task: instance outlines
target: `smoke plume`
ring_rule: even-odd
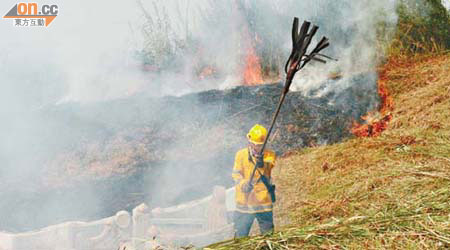
[[[317,37],[325,35],[331,40],[331,46],[323,52],[339,61],[322,64],[311,64],[296,76],[293,89],[308,95],[322,96],[332,91],[341,91],[351,87],[345,79],[361,72],[373,72],[380,58],[379,37],[389,40],[396,23],[395,0],[365,1],[349,0],[311,0],[305,1],[283,0],[245,0],[223,1],[216,0],[120,1],[77,1],[63,0],[57,2],[59,9],[58,16],[48,28],[15,27],[10,19],[0,20],[0,63],[0,164],[0,188],[5,190],[3,199],[20,203],[20,199],[30,200],[27,195],[49,191],[42,180],[48,177],[47,163],[62,151],[80,155],[79,148],[97,141],[101,148],[116,135],[120,121],[114,120],[114,114],[123,114],[131,124],[138,124],[140,117],[134,117],[132,110],[116,105],[107,113],[95,110],[96,104],[112,100],[126,101],[130,98],[177,96],[212,89],[225,89],[242,84],[246,57],[250,48],[255,50],[270,81],[279,81],[284,78],[283,68],[291,47],[291,24],[294,16],[310,21],[320,26]],[[48,196],[43,208],[38,215],[14,213],[14,204],[2,203],[0,207],[0,228],[22,230],[70,219],[83,218],[97,218],[102,202],[95,191],[86,185],[82,190],[66,199],[81,200],[92,208],[82,208],[55,201],[58,194]],[[160,187],[166,185],[165,193],[180,188],[181,182],[172,186],[173,176],[179,177],[180,172],[174,173],[170,165],[166,165],[159,181]],[[342,80],[332,85],[322,85],[332,72],[342,74]],[[0,10],[6,14],[17,2],[10,0],[0,2]],[[157,107],[148,107],[154,118],[164,121],[164,114],[158,113]],[[78,107],[87,112],[73,116],[57,110],[74,110]],[[185,146],[186,142],[173,139],[171,145],[175,149]],[[235,136],[243,136],[246,131],[220,131]],[[195,173],[195,166],[185,166],[184,174]],[[94,131],[79,131],[79,127],[102,128]],[[386,31],[380,34],[378,27],[381,22]],[[173,154],[169,162],[175,162],[177,154]],[[16,192],[28,194],[24,196],[13,196]],[[25,221],[31,217],[40,217],[35,221]],[[192,99],[192,106],[196,105],[198,100]],[[49,118],[48,113],[58,114]],[[110,149],[120,151],[123,147]],[[130,146],[134,151],[139,146]],[[371,77],[373,84],[377,77]]]

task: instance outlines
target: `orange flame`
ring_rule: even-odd
[[[393,110],[393,99],[389,94],[386,85],[386,80],[383,73],[378,82],[378,92],[381,99],[381,104],[378,112],[370,112],[366,115],[361,117],[366,123],[364,124],[360,124],[354,121],[351,128],[351,132],[355,135],[359,137],[375,137],[379,135],[386,129],[389,122],[392,118],[392,116],[389,112]]]
[[[378,92],[380,96],[381,100],[381,104],[380,113],[387,113],[393,110],[393,100],[391,96],[389,94],[386,85],[386,80],[384,79],[380,79],[378,82]]]
[[[263,79],[262,74],[260,59],[256,54],[254,49],[251,45],[249,50],[248,48],[245,63],[246,61],[246,64],[244,70],[244,85],[255,85],[262,84],[264,83]]]
[[[205,66],[198,75],[198,77],[201,81],[202,80],[213,77],[216,73],[216,69],[214,67],[210,66]]]
[[[387,128],[388,122],[392,119],[392,115],[390,114],[386,115],[382,118],[380,119],[373,119],[369,113],[367,116],[362,117],[362,119],[369,123],[365,124],[360,124],[354,121],[351,130],[351,132],[355,135],[359,137],[374,137],[378,136]]]

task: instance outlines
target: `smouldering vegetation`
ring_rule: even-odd
[[[209,249],[443,249],[450,248],[450,73],[450,37],[448,27],[450,20],[448,13],[439,1],[427,0],[423,6],[414,1],[401,1],[399,8],[399,25],[392,44],[387,47],[388,60],[378,69],[394,101],[393,118],[381,136],[373,138],[354,138],[338,144],[306,149],[293,153],[279,161],[275,174],[279,199],[275,211],[278,228],[274,234],[233,240],[212,245]],[[428,10],[419,9],[425,6]]]
[[[214,244],[210,249],[398,249],[443,249],[450,246],[450,74],[450,54],[417,56],[414,60],[404,60],[393,57],[380,69],[394,101],[393,119],[388,128],[381,136],[373,138],[353,138],[339,144],[306,149],[280,160],[275,174],[279,199],[276,205],[277,232],[271,235],[259,236]]]

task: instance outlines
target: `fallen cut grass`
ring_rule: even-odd
[[[215,249],[438,249],[450,248],[450,53],[436,56],[423,56],[408,60],[391,58],[380,70],[394,101],[393,118],[387,129],[381,136],[373,138],[353,138],[339,144],[305,149],[279,161],[274,174],[276,179],[278,199],[275,210],[277,229],[275,234],[239,239],[216,244],[208,248]]]

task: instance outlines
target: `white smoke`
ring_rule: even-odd
[[[25,206],[29,201],[19,200],[23,192],[40,192],[43,162],[59,147],[57,141],[63,142],[67,139],[62,137],[58,126],[53,126],[51,119],[39,115],[39,111],[53,106],[58,103],[70,101],[85,102],[124,97],[131,94],[144,83],[141,73],[130,55],[133,50],[133,35],[129,27],[139,15],[136,7],[131,2],[89,1],[78,2],[66,0],[54,2],[38,2],[38,4],[58,4],[59,14],[49,27],[14,27],[14,19],[0,19],[0,26],[0,112],[0,186],[4,200],[0,205],[0,230],[12,225],[25,228],[45,222],[47,217],[57,220],[71,214],[76,217],[84,210],[67,203],[58,205],[50,196],[48,201],[39,201],[40,204],[46,203],[36,220],[26,221],[37,211],[29,211],[27,216],[22,216],[19,211],[23,211],[18,207],[15,213],[13,204],[5,204],[12,201]],[[90,204],[89,210],[97,208],[98,198],[93,196],[91,190],[86,189],[77,194],[75,200],[82,197]],[[18,1],[11,0],[0,1],[0,11],[3,17]]]
[[[55,20],[47,28],[35,27],[14,27],[11,19],[3,20],[0,26],[4,35],[1,44],[2,50],[8,50],[9,56],[3,59],[6,67],[10,69],[18,69],[26,67],[32,71],[37,64],[42,67],[39,72],[22,75],[18,81],[41,81],[42,88],[46,88],[50,85],[55,85],[65,90],[50,100],[42,100],[46,103],[57,101],[88,101],[122,97],[132,94],[143,83],[142,76],[131,56],[133,49],[133,34],[131,29],[139,14],[132,2],[88,1],[83,2],[65,1],[58,1],[59,13]],[[1,2],[1,11],[7,12],[16,2],[10,0]],[[46,78],[45,75],[60,75],[59,79]],[[5,81],[10,85],[18,85],[9,79]]]
[[[446,10],[450,10],[450,0],[442,0],[443,5],[448,9]]]
[[[316,40],[324,35],[330,38],[331,46],[323,52],[340,60],[324,65],[312,64],[299,73],[293,86],[294,90],[308,91],[320,87],[320,83],[332,72],[338,71],[345,75],[374,70],[377,62],[376,27],[378,22],[384,21],[393,27],[396,21],[394,0],[367,1],[347,0],[340,1],[328,0],[295,1],[291,0],[242,0],[226,1],[212,0],[124,1],[85,1],[58,0],[59,14],[48,28],[15,27],[11,19],[0,20],[0,114],[0,164],[0,181],[16,187],[38,181],[43,158],[36,160],[36,155],[44,156],[55,150],[55,137],[63,143],[65,139],[59,137],[59,127],[49,128],[50,121],[45,117],[39,117],[37,111],[63,103],[88,103],[139,95],[152,96],[179,95],[201,90],[234,86],[241,83],[243,60],[249,46],[248,35],[257,42],[253,45],[260,50],[268,50],[279,56],[274,59],[280,73],[290,51],[291,43],[290,33],[293,17],[311,21],[320,26]],[[167,34],[171,45],[179,43],[197,46],[193,53],[176,53],[177,70],[144,71],[136,52],[155,47],[157,43],[148,43],[143,32],[148,19],[142,10],[142,6],[155,21],[158,15],[164,17],[170,27],[171,34]],[[198,79],[197,63],[204,65],[212,65],[219,72],[217,77],[204,80]],[[18,2],[14,0],[2,0],[0,4],[0,10],[5,14]],[[99,117],[91,122],[105,122]],[[8,215],[0,211],[0,218]],[[95,204],[95,198],[87,195]]]
[[[330,72],[337,71],[347,74],[357,71],[372,71],[377,61],[376,32],[377,24],[382,21],[394,26],[396,22],[395,8],[396,0],[370,1],[357,1],[347,0],[338,2],[330,0],[308,1],[264,1],[170,0],[165,2],[142,1],[142,6],[151,17],[162,16],[168,24],[172,33],[171,39],[188,44],[187,38],[193,40],[196,46],[201,46],[201,53],[191,54],[180,54],[175,58],[182,66],[181,70],[161,74],[143,72],[135,52],[143,49],[146,41],[142,35],[142,24],[147,19],[136,1],[121,2],[101,1],[58,1],[59,15],[47,29],[13,27],[12,20],[2,20],[1,27],[2,33],[7,34],[1,41],[3,56],[2,61],[8,69],[21,68],[24,61],[34,65],[39,64],[44,68],[35,73],[41,76],[44,95],[59,89],[56,93],[41,98],[42,104],[71,101],[83,102],[125,97],[134,94],[144,92],[154,95],[178,95],[211,88],[221,88],[238,84],[242,75],[243,58],[249,45],[247,39],[247,29],[268,45],[258,43],[258,47],[275,46],[274,50],[286,57],[290,50],[290,33],[292,18],[296,16],[303,20],[308,20],[320,26],[316,39],[323,35],[329,36],[331,43],[331,47],[323,52],[340,60],[326,65],[315,64],[306,68],[302,74],[298,74],[294,86],[294,90],[307,90],[313,88],[325,79]],[[197,77],[193,64],[200,61],[206,65],[213,65],[221,75],[217,78],[201,82]],[[1,8],[5,13],[16,3],[12,0],[2,1]],[[28,76],[21,75],[19,81],[36,81],[37,76],[31,72]],[[43,74],[57,75],[58,79],[42,78]],[[18,85],[7,78],[8,85]],[[277,62],[281,67],[283,62]]]
[[[330,0],[306,1],[270,1],[266,0],[256,1],[245,0],[239,1],[216,1],[212,0],[192,1],[169,0],[155,8],[148,2],[142,5],[150,15],[155,15],[158,11],[165,11],[176,39],[186,42],[188,36],[201,47],[202,55],[201,60],[210,65],[214,65],[224,76],[199,87],[192,73],[192,64],[199,59],[189,54],[183,58],[184,66],[182,77],[196,88],[188,84],[166,87],[162,94],[176,94],[213,88],[231,87],[241,82],[243,64],[243,60],[249,45],[248,36],[257,43],[252,46],[264,49],[271,48],[282,56],[278,58],[278,72],[282,73],[285,60],[290,52],[291,44],[290,36],[292,20],[294,16],[310,21],[320,27],[315,39],[316,43],[322,36],[327,36],[330,40],[331,46],[323,52],[339,60],[335,62],[331,61],[324,65],[317,63],[312,63],[299,73],[294,80],[293,89],[307,92],[319,87],[328,77],[330,73],[339,73],[345,77],[357,73],[374,71],[382,52],[378,38],[388,42],[394,31],[397,20],[395,11],[397,0],[367,1],[359,1],[347,0],[338,2]],[[384,30],[380,33],[379,24],[383,24]]]
[[[381,50],[380,37],[389,40],[393,34],[397,20],[397,16],[395,12],[396,5],[396,1],[391,0],[375,1],[332,1],[323,0],[319,1],[315,1],[314,9],[318,16],[311,15],[311,12],[305,13],[305,18],[309,20],[317,20],[321,23],[319,31],[316,39],[323,35],[330,39],[330,47],[322,52],[329,55],[339,61],[332,61],[328,60],[327,64],[316,63],[308,66],[294,78],[293,89],[306,92],[319,88],[331,74],[337,74],[342,76],[342,80],[329,86],[319,93],[319,95],[324,94],[331,90],[335,90],[344,89],[350,86],[343,86],[339,83],[345,83],[348,77],[358,73],[375,71],[375,68],[378,63],[383,51]],[[380,35],[378,26],[383,23],[386,28]]]

